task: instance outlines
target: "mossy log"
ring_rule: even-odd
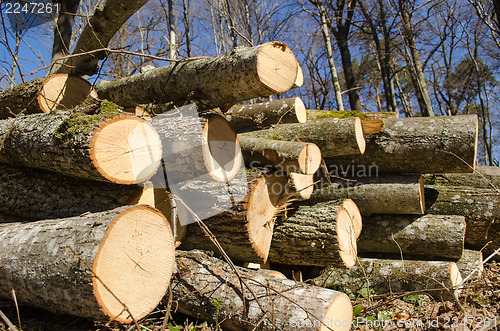
[[[69,110],[83,103],[89,96],[97,99],[97,94],[89,82],[79,77],[60,74],[58,75],[53,75],[46,79],[42,78],[35,79],[26,83],[18,85],[8,89],[0,90],[0,119],[16,116],[21,113],[25,115],[39,113],[47,113],[54,110]]]
[[[314,143],[320,148],[321,152],[324,157],[329,157],[345,155],[355,155],[364,153],[365,149],[365,142],[360,119],[356,117],[342,119],[334,118],[327,118],[309,121],[305,123],[297,124],[282,124],[270,129],[241,133],[239,137],[263,138],[286,141],[295,141]]]
[[[350,198],[355,202],[363,216],[368,216],[374,214],[415,214],[419,215],[423,214],[425,209],[423,180],[420,175],[407,175],[394,174],[375,177],[357,178],[353,179],[349,178],[342,179],[336,178],[331,178],[332,184],[321,188],[315,191],[310,197],[309,202],[314,203],[338,199]]]
[[[292,204],[278,221],[275,227],[268,260],[272,263],[292,265],[327,266],[333,265],[350,268],[356,263],[356,230],[351,216],[343,206],[343,200],[337,200],[310,206],[302,204]]]
[[[243,47],[235,49],[231,53],[214,57],[205,57],[189,58],[165,67],[157,68],[113,81],[101,81],[96,87],[100,99],[107,99],[123,106],[134,106],[138,104],[159,103],[171,102],[177,106],[185,104],[188,99],[196,102],[200,110],[210,109],[218,107],[226,111],[238,102],[258,97],[263,97],[284,92],[292,88],[297,76],[298,66],[296,59],[290,50],[285,44],[278,42],[271,42],[253,47]]]
[[[474,249],[481,249],[487,244],[489,245],[483,250],[486,254],[490,254],[500,247],[500,223],[497,218],[500,212],[500,194],[497,190],[464,186],[442,185],[428,185],[425,189],[427,208],[427,212],[431,214],[454,215],[460,215],[464,216],[467,224],[465,239],[466,247]]]
[[[375,215],[363,218],[363,229],[357,243],[359,256],[368,257],[396,258],[401,256],[405,259],[434,260],[456,260],[461,257],[464,246],[465,229],[466,229],[464,216],[448,215],[425,215],[420,217],[411,215]]]
[[[454,287],[462,280],[457,274],[467,275],[471,269],[457,269],[455,262],[437,261],[399,260],[364,258],[359,258],[356,265],[350,269],[332,267],[325,270],[322,275],[312,280],[313,285],[324,287],[344,292],[348,291],[356,293],[362,291],[370,291],[371,295],[402,294],[414,291],[426,291],[437,299],[453,299]]]
[[[121,113],[112,110],[104,111],[106,107],[112,107],[107,103],[102,103],[101,108],[102,114],[94,115],[72,114],[67,113],[58,115],[42,114],[34,114],[0,121],[0,162],[29,167],[43,169],[69,176],[100,181],[108,181],[121,184],[133,184],[147,180],[155,173],[160,163],[161,155],[161,144],[159,136],[151,125],[147,122],[134,116],[127,115],[117,116]]]
[[[350,330],[352,317],[352,306],[348,297],[343,293],[272,276],[267,272],[237,267],[238,273],[250,289],[245,286],[227,263],[198,251],[177,251],[176,256],[178,271],[172,281],[173,298],[177,311],[211,323],[220,323],[220,327],[225,330],[290,330],[294,329],[307,330]]]
[[[173,271],[175,254],[171,229],[166,219],[154,208],[143,205],[116,208],[110,211],[95,213],[88,213],[77,217],[22,223],[0,223],[0,297],[11,300],[11,290],[15,289],[17,300],[21,303],[49,310],[53,312],[70,314],[104,321],[115,320],[121,323],[129,323],[144,317],[154,310],[165,294]],[[84,261],[93,268],[90,271]],[[129,311],[123,310],[125,305]],[[72,248],[78,255],[73,253]]]
[[[290,98],[282,99],[247,105],[241,105],[233,106],[226,114],[226,118],[230,124],[237,132],[254,128],[262,128],[273,124],[294,123],[305,123],[307,119],[306,109],[302,101],[299,97],[294,97]]]
[[[262,173],[254,171],[248,174],[248,189],[244,196],[236,191],[241,188],[231,187],[231,195],[235,201],[230,204],[226,202],[227,189],[225,185],[212,191],[208,186],[212,184],[193,181],[188,185],[193,191],[184,191],[183,196],[189,195],[190,200],[187,204],[190,209],[194,211],[201,210],[206,213],[211,209],[215,209],[212,216],[203,221],[213,234],[229,257],[235,261],[265,263],[268,257],[274,225],[275,216],[282,207],[282,197],[285,191],[288,180],[287,176],[279,173]],[[197,223],[188,225],[186,234],[181,243],[180,249],[186,250],[197,249],[213,251],[218,256],[222,255],[213,243]],[[211,192],[212,200],[202,197],[203,192]]]
[[[428,174],[424,175],[425,185],[439,185],[460,186],[464,186],[488,189],[495,189],[500,190],[500,167],[476,165],[474,173],[456,173],[446,174],[442,173],[436,174]]]
[[[319,167],[322,159],[320,149],[314,144],[301,142],[281,141],[263,138],[255,138],[244,136],[239,136],[239,141],[246,166],[251,168],[258,167],[274,166],[283,171],[300,173],[308,175],[313,175]]]
[[[379,173],[389,172],[400,173],[440,173],[471,172],[476,161],[478,126],[478,120],[476,115],[465,115],[461,116],[420,117],[401,119],[384,118],[384,130],[378,133],[366,136],[366,153],[357,156],[331,157],[325,160],[329,167],[332,174],[340,177],[342,172],[347,172],[352,168],[365,168],[371,166],[376,167]],[[324,153],[325,157],[329,156]]]

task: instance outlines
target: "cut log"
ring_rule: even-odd
[[[130,113],[131,113],[138,117],[142,118],[146,120],[151,120],[151,116],[149,112],[147,112],[144,108],[137,106],[135,107],[128,107],[124,108],[124,111]]]
[[[490,189],[495,189],[500,192],[500,167],[486,166],[476,165],[474,173],[463,173],[441,174],[428,174],[424,175],[425,185],[439,185],[462,186]]]
[[[22,303],[46,309],[58,313],[65,313],[104,321],[115,320],[121,323],[131,323],[133,318],[138,320],[149,314],[159,303],[167,290],[174,267],[174,248],[172,234],[168,222],[158,211],[151,207],[143,205],[116,208],[110,211],[79,216],[70,218],[23,223],[0,223],[0,297],[10,300],[12,288],[16,291],[17,300]],[[97,277],[94,277],[83,261],[88,263]],[[66,246],[69,246],[77,252],[81,260]],[[124,311],[125,304],[129,312]]]
[[[282,99],[260,103],[247,105],[240,105],[232,107],[226,114],[226,118],[232,127],[239,132],[251,128],[261,128],[272,124],[295,123],[305,123],[307,119],[306,109],[302,101],[299,97],[294,97],[292,98]]]
[[[230,258],[236,261],[247,262],[265,263],[268,257],[274,225],[275,216],[282,207],[282,197],[288,181],[287,177],[282,174],[274,173],[259,175],[253,173],[248,180],[248,195],[243,201],[226,210],[222,209],[218,215],[208,218],[204,222],[217,239]],[[198,249],[214,251],[215,255],[220,255],[220,253],[198,224],[190,224],[180,247],[184,250]],[[190,186],[199,190],[206,191],[202,186],[191,182]],[[190,209],[201,209],[195,208],[190,205]]]
[[[258,97],[263,97],[287,91],[292,87],[296,80],[298,68],[297,62],[293,54],[285,44],[278,42],[271,42],[250,48],[237,48],[228,54],[214,57],[191,58],[165,67],[157,68],[125,78],[112,81],[101,81],[96,87],[100,99],[107,99],[123,106],[134,106],[139,104],[172,102],[177,105],[183,105],[188,99],[196,102],[200,110],[210,109],[220,107],[222,111],[226,111],[238,102]]]
[[[184,182],[201,177],[212,178],[217,181],[225,182],[234,178],[240,169],[243,161],[237,135],[222,116],[211,114],[201,118],[197,115],[195,105],[190,105],[182,108],[180,113],[171,113],[153,117],[150,122],[161,138],[163,149],[163,167],[153,180],[157,188],[164,179],[164,169],[170,185]]]
[[[370,134],[374,134],[382,131],[384,127],[384,124],[383,120],[379,119],[374,119],[376,120],[362,120],[362,124],[363,132],[364,135]]]
[[[10,214],[30,220],[50,219],[77,216],[87,212],[100,212],[126,205],[128,201],[141,195],[142,188],[134,185],[121,185],[110,183],[90,181],[68,177],[37,169],[15,167],[5,164],[0,164],[0,212]]]
[[[366,153],[361,156],[331,157],[325,160],[331,170],[332,174],[340,176],[340,172],[353,168],[363,169],[372,166],[376,167],[378,172],[415,173],[472,172],[476,161],[478,122],[476,114],[459,116],[420,117],[401,119],[384,119],[384,130],[378,134],[368,135],[366,139]],[[322,150],[324,157],[328,156]]]
[[[428,185],[425,189],[426,200],[427,204],[427,212],[433,214],[452,215],[460,215],[464,216],[467,224],[465,242],[467,247],[480,250],[487,244],[489,245],[482,251],[489,255],[500,247],[500,223],[497,218],[498,218],[500,207],[500,201],[499,194],[496,190],[463,186],[443,185]]]
[[[352,220],[348,212],[342,206],[344,200],[337,200],[310,206],[302,204],[293,204],[276,224],[269,254],[269,262],[291,265],[328,266],[332,265],[350,268],[356,263],[356,231]]]
[[[366,216],[374,214],[415,214],[419,215],[424,214],[425,208],[423,180],[420,175],[409,175],[394,174],[375,177],[356,178],[354,179],[349,178],[343,179],[335,178],[331,178],[332,184],[315,191],[310,199],[310,203],[322,202],[332,200],[349,198],[353,200],[358,207],[362,215]]]
[[[161,144],[159,136],[151,125],[147,122],[134,116],[116,116],[119,112],[111,111],[96,115],[68,114],[60,115],[36,114],[0,121],[0,162],[47,170],[65,175],[94,180],[107,181],[122,184],[133,184],[147,180],[155,173],[160,163],[161,155]]]
[[[475,276],[473,276],[473,280],[481,277],[484,270],[483,261],[483,255],[481,251],[479,251],[464,249],[462,256],[456,263],[457,266],[460,271],[463,278],[467,277],[472,272],[477,269]]]
[[[276,140],[309,142],[316,144],[320,149],[323,156],[328,157],[344,155],[354,155],[364,153],[365,147],[365,142],[362,130],[361,121],[358,117],[344,119],[328,118],[309,121],[301,124],[282,124],[270,129],[244,133],[238,135],[241,137],[264,138]]]
[[[314,190],[314,182],[313,175],[309,175],[292,172],[288,174],[290,179],[288,185],[288,193],[291,197],[291,199],[305,200],[309,199],[312,194]]]
[[[295,82],[293,86],[293,88],[297,88],[302,86],[304,81],[303,72],[301,68],[300,64],[298,64],[298,68],[297,77]]]
[[[294,329],[307,330],[349,330],[352,322],[352,306],[346,294],[272,276],[267,273],[256,270],[250,270],[237,267],[238,272],[251,290],[243,285],[237,275],[233,272],[228,264],[198,251],[183,252],[178,250],[176,253],[179,269],[172,283],[173,296],[179,312],[213,323],[219,322],[221,327],[225,330],[290,330]]]
[[[407,292],[418,291],[426,291],[434,297],[438,299],[453,299],[453,286],[457,285],[460,273],[465,275],[472,270],[465,269],[459,270],[455,262],[437,261],[395,260],[364,258],[359,258],[357,263],[352,269],[338,268],[333,267],[326,269],[322,275],[312,280],[312,284],[317,286],[324,287],[345,292],[350,291],[357,293],[364,289],[369,290],[371,294],[377,295],[392,294],[403,294]]]
[[[312,175],[316,172],[320,165],[322,159],[320,150],[315,144],[309,143],[299,142],[281,141],[263,138],[253,138],[245,136],[238,136],[244,159],[246,166],[251,168],[260,167],[265,167],[271,165],[276,167],[286,172],[293,172]]]
[[[87,81],[79,77],[61,74],[51,76],[47,79],[41,78],[19,85],[9,89],[0,90],[0,119],[16,116],[21,113],[27,114],[46,113],[56,110],[69,110],[84,102],[89,97],[97,98],[97,93]]]
[[[366,257],[397,258],[401,256],[405,259],[436,260],[457,260],[461,257],[464,246],[465,228],[465,220],[463,216],[445,215],[426,215],[421,217],[408,215],[375,215],[371,217],[363,217],[363,231],[358,239],[357,246],[359,256]]]

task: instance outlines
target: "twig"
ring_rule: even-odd
[[[172,284],[169,284],[168,291],[168,300],[165,315],[162,325],[159,331],[165,331],[167,326],[171,309],[173,295],[172,290]],[[175,223],[175,219],[174,217],[174,221]]]
[[[23,330],[22,329],[22,328],[20,316],[20,312],[17,300],[16,294],[14,289],[12,289],[12,294],[13,300],[15,304],[18,320],[19,329]]]
[[[7,325],[11,331],[18,331],[18,330],[11,322],[4,313],[0,310],[0,317]]]

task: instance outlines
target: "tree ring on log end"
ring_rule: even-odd
[[[98,100],[98,94],[89,82],[77,76],[70,76],[66,74],[54,74],[44,81],[37,99],[39,106],[44,113],[48,113],[54,110],[67,110],[71,109],[85,101],[89,96]]]
[[[351,329],[353,312],[352,305],[350,300],[348,296],[344,293],[340,293],[335,298],[327,309],[322,321],[323,323],[319,329],[319,331],[325,331],[330,330],[341,331],[345,330],[347,331]]]
[[[307,122],[307,111],[305,106],[301,98],[297,97],[295,98],[294,107],[296,116],[299,123],[303,123]]]
[[[343,202],[342,206],[347,212],[350,215],[354,231],[354,235],[356,239],[360,236],[362,229],[362,216],[357,205],[356,204],[352,199],[345,199]]]
[[[344,207],[340,207],[337,214],[336,224],[337,236],[339,248],[339,254],[344,264],[348,269],[354,266],[356,262],[357,252],[356,238],[355,236],[356,232],[354,228],[352,220],[349,214]]]
[[[282,93],[287,91],[292,88],[295,83],[298,73],[298,63],[295,57],[289,48],[285,44],[278,42],[270,42],[262,46],[257,57],[257,74],[262,84],[276,93]]]
[[[123,115],[111,119],[100,124],[93,134],[90,143],[90,156],[96,169],[107,179],[115,183],[122,184],[133,184],[145,181],[153,176],[156,172],[159,166],[162,155],[161,141],[159,136],[156,131],[150,123],[137,117],[128,115]]]
[[[278,174],[266,174],[259,177],[253,187],[247,202],[247,229],[249,238],[252,245],[258,256],[263,259],[264,264],[267,261],[274,227],[274,220],[276,215],[280,210],[281,197],[285,191],[288,180],[287,176]]]
[[[320,148],[316,144],[308,143],[300,152],[298,156],[298,161],[300,169],[303,174],[312,175],[316,172],[320,165],[322,160]]]
[[[174,267],[175,250],[172,232],[167,220],[158,210],[146,205],[138,205],[130,208],[120,214],[112,223],[106,233],[99,247],[93,263],[93,271],[97,277],[93,277],[93,287],[96,298],[104,313],[119,323],[128,323],[140,319],[152,312],[166,293]],[[124,309],[122,303],[128,307],[133,320]]]
[[[360,153],[360,154],[364,154],[366,146],[366,142],[364,136],[362,122],[360,118],[356,116],[354,124],[355,128],[355,134],[357,143],[359,147]]]
[[[229,124],[226,119],[218,115],[211,115],[203,128],[203,156],[209,173],[216,181],[226,182],[234,178],[240,169],[242,164],[242,155],[238,138],[235,132]]]

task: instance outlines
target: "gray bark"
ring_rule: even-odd
[[[472,168],[468,165],[474,166],[476,159],[478,121],[476,115],[464,115],[466,116],[438,117],[426,118],[384,119],[384,130],[379,133],[366,136],[366,151],[363,155],[351,157],[341,157],[329,158],[324,161],[330,166],[332,175],[341,176],[340,172],[360,171],[373,166],[380,173],[387,172],[404,173],[439,173],[472,172]]]
[[[500,190],[500,167],[486,166],[476,165],[474,173],[432,174],[428,174],[424,175],[425,185],[439,185],[460,186],[464,186],[488,189],[493,189]]]
[[[171,102],[178,106],[184,104],[189,100],[195,101],[201,110],[220,107],[224,112],[238,102],[257,97],[262,97],[284,92],[292,87],[295,81],[298,64],[288,48],[283,43],[273,42],[249,48],[237,48],[228,54],[214,57],[194,58],[184,60],[165,67],[153,69],[143,74],[139,73],[129,77],[113,81],[102,81],[95,87],[100,98],[112,101],[122,106],[134,106],[138,104],[157,103],[161,104]],[[278,75],[275,79],[280,80],[279,85],[287,85],[283,89],[277,90],[268,87],[259,75],[257,61],[260,51],[266,48],[281,48],[283,55],[291,58],[290,65],[296,67],[290,69],[285,59],[281,71],[287,71],[283,77]]]
[[[45,78],[38,78],[28,82],[12,87],[12,88],[0,90],[0,119],[3,119],[15,116],[20,113],[28,114],[41,113],[37,98]]]
[[[378,215],[363,218],[363,229],[357,243],[359,256],[368,257],[397,258],[401,256],[405,259],[434,260],[458,260],[462,255],[466,227],[464,217],[451,215],[426,215],[422,217],[406,215]]]
[[[284,124],[276,126],[275,128],[245,133],[240,134],[241,136],[248,137],[265,138],[278,140],[310,142],[316,144],[320,149],[324,157],[330,157],[346,155],[356,155],[361,154],[365,147],[357,140],[362,138],[362,133],[358,132],[362,129],[359,117],[341,119],[335,118],[329,118],[314,120],[299,124]],[[357,126],[355,122],[359,122]]]
[[[72,29],[75,16],[79,6],[80,0],[65,0],[63,1],[59,1],[60,7],[60,11],[57,18],[57,22],[54,29],[54,40],[52,52],[52,61],[56,60],[63,56],[69,55],[70,44],[72,33]]]
[[[352,318],[352,306],[347,296],[343,293],[325,289],[272,276],[265,272],[236,267],[244,282],[248,285],[259,302],[243,284],[227,263],[198,251],[176,251],[176,258],[178,265],[178,271],[172,282],[173,295],[178,305],[178,311],[191,316],[214,323],[219,322],[221,327],[225,330],[272,330],[276,329],[285,330],[297,329],[304,330],[316,330],[320,328],[322,321],[326,326],[345,325],[340,330],[349,330]],[[327,309],[332,306],[336,308],[331,316],[326,316]],[[218,301],[218,309],[215,305],[214,301]]]
[[[357,178],[355,179],[347,178],[343,179],[331,178],[332,184],[315,191],[309,200],[310,203],[315,203],[338,199],[351,199],[355,202],[363,216],[375,214],[415,214],[420,215],[424,213],[424,195],[423,186],[421,183],[420,175],[402,175],[395,174],[376,177]]]

